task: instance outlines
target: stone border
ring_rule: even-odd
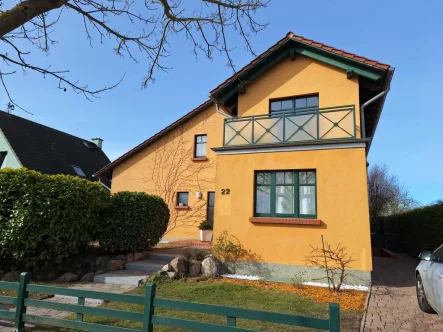
[[[368,294],[366,298],[364,310],[364,312],[361,323],[359,332],[364,332],[366,320],[367,313],[368,311],[368,307],[371,295],[372,295],[372,283],[369,288],[369,290]]]

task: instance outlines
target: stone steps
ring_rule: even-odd
[[[146,272],[126,270],[118,270],[116,271],[111,271],[101,274],[94,276],[94,282],[97,283],[112,284],[119,285],[126,285],[137,286],[152,273]]]
[[[140,271],[152,273],[161,270],[162,267],[170,262],[170,261],[157,260],[155,259],[150,258],[150,259],[143,260],[135,262],[127,263],[126,262],[125,269],[125,270],[130,271]]]
[[[125,270],[110,271],[106,273],[94,276],[94,283],[100,283],[109,284],[138,286],[141,282],[152,274],[162,269],[162,267],[170,262],[179,255],[152,252],[149,256],[149,259],[142,260],[125,264]]]

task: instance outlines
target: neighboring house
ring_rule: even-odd
[[[204,218],[214,219],[214,239],[225,229],[237,237],[244,246],[262,257],[263,263],[239,265],[237,273],[260,274],[270,280],[288,281],[299,271],[309,271],[308,278],[319,276],[318,270],[305,266],[305,258],[310,252],[310,246],[321,245],[321,235],[332,245],[341,242],[355,259],[352,267],[354,278],[347,282],[359,284],[369,284],[372,267],[368,205],[366,157],[377,126],[394,70],[388,65],[288,33],[285,37],[227,80],[211,91],[209,100],[99,171],[97,176],[112,178],[114,192],[125,190],[143,191],[164,196],[172,210],[171,223],[166,239],[198,238],[197,224]]]
[[[83,139],[5,112],[0,111],[0,168],[7,168],[5,167],[18,168],[23,167],[43,173],[48,174],[59,174],[74,175],[82,177],[92,181],[97,181],[97,178],[93,177],[94,172],[111,162],[102,150],[102,139],[96,138],[91,141]],[[109,181],[105,184],[109,187]]]

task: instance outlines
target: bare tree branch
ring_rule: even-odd
[[[243,39],[246,50],[254,55],[250,37],[263,29],[268,25],[257,22],[254,18],[257,10],[267,7],[269,0],[198,0],[194,1],[168,0],[149,0],[144,1],[122,0],[11,0],[10,8],[4,11],[0,6],[0,39],[6,47],[0,50],[0,56],[6,65],[12,68],[12,72],[18,72],[18,68],[37,72],[46,77],[54,77],[64,87],[71,87],[76,93],[80,93],[90,100],[97,95],[118,85],[118,83],[103,88],[93,89],[78,83],[78,79],[70,78],[68,69],[52,69],[51,65],[36,64],[32,59],[33,49],[48,52],[58,41],[53,39],[58,25],[63,22],[62,12],[65,8],[67,12],[75,13],[82,22],[88,43],[92,46],[96,40],[100,43],[113,42],[115,53],[147,66],[145,76],[142,80],[142,87],[146,87],[153,81],[157,71],[166,71],[170,69],[164,62],[170,54],[168,47],[171,36],[183,34],[190,43],[195,56],[201,53],[207,58],[211,59],[215,51],[226,57],[228,66],[235,72],[235,68],[231,53],[234,47],[229,45],[230,32],[235,32]]]

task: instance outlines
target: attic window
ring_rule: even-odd
[[[3,164],[6,157],[7,153],[6,151],[2,151],[1,153],[0,151],[0,168],[1,168]]]
[[[78,176],[82,177],[86,177],[86,174],[84,172],[81,168],[81,167],[74,165],[72,165],[72,167]]]

